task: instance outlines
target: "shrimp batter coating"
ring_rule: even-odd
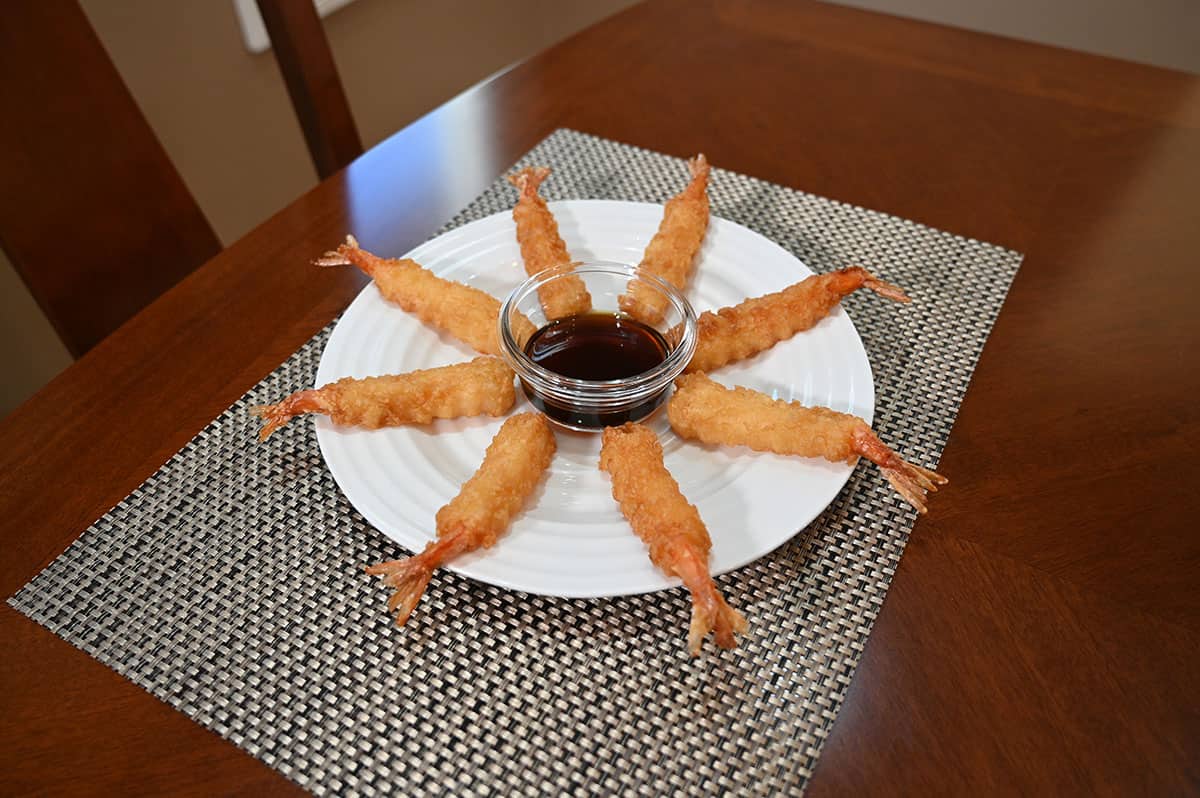
[[[686,288],[691,275],[695,258],[703,241],[709,222],[709,204],[707,189],[710,167],[703,154],[699,154],[687,163],[692,178],[686,188],[665,204],[663,217],[657,232],[646,248],[639,268],[661,278],[681,291]],[[622,310],[637,319],[652,326],[661,322],[667,305],[666,298],[644,283],[636,282],[631,285],[629,292],[619,298],[619,305]]]
[[[866,422],[855,416],[820,407],[807,407],[799,403],[773,399],[765,394],[742,387],[726,388],[702,373],[681,376],[676,382],[676,391],[668,405],[668,420],[678,435],[706,443],[733,446],[744,445],[754,450],[809,457],[821,457],[833,462],[854,463],[860,455],[876,463],[897,493],[922,514],[926,513],[925,494],[948,482],[946,478],[931,470],[906,462],[877,437]]]
[[[322,387],[294,393],[279,403],[252,408],[251,413],[265,420],[259,439],[264,440],[293,417],[307,413],[327,414],[337,424],[377,429],[381,427],[429,423],[435,419],[482,415],[500,416],[509,411],[515,402],[514,373],[504,362],[494,357],[479,357],[468,362],[401,374],[356,379],[347,377]]]
[[[605,428],[602,439],[600,468],[611,475],[613,496],[635,532],[648,546],[651,561],[667,575],[679,577],[692,595],[693,610],[688,639],[689,652],[696,656],[707,633],[713,630],[716,643],[723,648],[736,647],[735,633],[744,633],[748,627],[744,617],[726,603],[713,581],[708,568],[711,539],[697,510],[680,492],[678,484],[664,465],[661,445],[651,429],[638,424],[627,423],[622,426]]]
[[[895,301],[905,303],[910,301],[902,289],[874,277],[861,267],[850,267],[829,273],[811,276],[781,291],[746,300],[735,306],[702,313],[698,320],[697,348],[686,371],[707,372],[729,363],[750,357],[812,327],[829,314],[844,297],[863,287]]]
[[[321,266],[354,265],[373,279],[383,297],[427,324],[444,331],[485,355],[501,355],[497,326],[501,304],[496,298],[478,289],[438,277],[411,259],[385,259],[360,248],[353,236],[348,236],[345,243],[314,262]],[[519,317],[512,326],[518,344],[522,345],[536,330],[525,317]]]
[[[508,180],[519,190],[519,197],[513,211],[517,237],[527,274],[531,276],[550,268],[565,266],[573,262],[559,233],[557,223],[544,200],[538,193],[539,186],[552,171],[547,167],[530,167],[508,176]],[[589,312],[592,306],[591,298],[582,279],[572,274],[554,280],[539,288],[539,298],[548,321]]]
[[[396,625],[404,625],[424,592],[433,570],[463,553],[492,546],[507,529],[539,483],[556,449],[555,439],[544,416],[537,413],[524,413],[508,418],[487,449],[483,462],[476,472],[462,487],[458,495],[436,513],[437,539],[428,543],[421,553],[405,559],[386,562],[367,567],[365,573],[384,576],[384,584],[396,589],[388,603],[388,611],[398,611]]]

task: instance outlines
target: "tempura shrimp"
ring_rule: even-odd
[[[501,304],[496,298],[478,289],[438,277],[411,259],[385,259],[360,248],[354,237],[348,235],[345,243],[313,262],[321,266],[354,265],[373,279],[383,297],[415,316],[423,322],[446,332],[485,355],[501,355],[498,333],[498,320]],[[525,317],[518,317],[513,324],[513,332],[519,344],[523,344],[536,330]]]
[[[668,419],[674,431],[682,437],[707,443],[734,446],[743,445],[755,450],[854,463],[860,455],[877,464],[896,492],[923,515],[926,511],[925,494],[948,482],[946,478],[931,470],[905,461],[878,438],[865,421],[855,416],[820,407],[807,407],[795,402],[776,400],[762,393],[742,387],[726,388],[702,373],[681,376],[676,382],[676,390],[668,405]]]
[[[747,358],[812,327],[829,314],[844,297],[863,287],[895,301],[905,303],[910,301],[902,289],[874,277],[861,267],[849,267],[834,272],[811,276],[781,291],[746,300],[735,306],[702,313],[698,320],[697,348],[687,370],[706,372],[735,361]]]
[[[573,261],[559,233],[557,223],[544,200],[538,193],[539,186],[552,171],[547,167],[528,167],[507,178],[519,191],[518,201],[513,209],[517,237],[527,274],[531,276],[550,268],[566,266]],[[549,321],[588,312],[592,306],[591,298],[582,279],[574,275],[567,275],[541,286],[538,293],[543,310]]]
[[[360,379],[345,378],[319,388],[300,391],[275,404],[255,407],[250,411],[265,420],[259,439],[264,440],[293,417],[308,413],[327,414],[336,424],[363,427],[370,429],[409,424],[426,424],[438,418],[453,418],[478,415],[501,416],[515,403],[514,373],[504,362],[494,357],[479,357],[468,362],[406,373]]]
[[[680,492],[678,484],[664,465],[662,448],[655,434],[648,427],[627,422],[623,426],[604,429],[599,467],[611,475],[613,495],[634,531],[648,545],[650,560],[667,575],[679,577],[691,593],[693,609],[688,638],[688,650],[693,655],[698,654],[704,638],[711,630],[720,648],[736,647],[735,633],[744,633],[748,627],[744,617],[728,605],[712,580],[708,566],[711,539],[698,511]]]
[[[462,487],[458,495],[436,513],[437,538],[426,545],[422,552],[406,559],[390,561],[366,567],[367,574],[384,576],[384,584],[396,589],[388,602],[388,611],[397,611],[396,625],[404,625],[423,594],[434,569],[463,553],[492,546],[507,529],[515,515],[521,510],[541,479],[556,448],[555,439],[544,416],[536,413],[522,413],[506,420],[488,447],[482,463],[476,472]]]
[[[687,163],[691,176],[689,184],[678,194],[667,201],[659,228],[645,250],[639,269],[661,278],[681,291],[687,286],[696,256],[703,241],[709,222],[709,204],[707,189],[710,167],[703,154],[699,154]],[[667,304],[666,298],[643,282],[632,282],[628,293],[619,297],[619,305],[622,310],[644,323],[655,325],[661,321]]]

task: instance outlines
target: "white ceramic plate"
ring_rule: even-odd
[[[645,546],[631,531],[612,498],[607,476],[598,470],[599,436],[556,430],[558,450],[543,485],[497,546],[456,559],[449,567],[469,577],[508,588],[562,597],[594,597],[639,593],[676,586],[650,563]],[[830,503],[852,473],[846,464],[700,446],[677,438],[661,410],[648,423],[660,434],[667,466],[708,526],[713,543],[710,564],[714,574],[727,572],[761,557],[794,536]],[[316,429],[323,456],[347,499],[378,529],[410,550],[420,550],[435,534],[434,515],[475,471],[502,420],[486,418],[436,422],[427,427],[369,431],[337,427],[325,417],[316,417]],[[872,420],[874,395],[871,371],[862,343],[846,313],[840,308],[818,325],[751,360],[719,370],[711,376],[726,385],[744,385],[784,399],[825,406]],[[434,331],[383,300],[372,284],[353,301],[333,332],[319,364],[318,386],[346,376],[367,377],[459,362],[477,355],[470,348]],[[687,295],[698,313],[782,288],[812,273],[806,266],[773,242],[735,223],[713,217]],[[525,276],[510,213],[501,213],[452,230],[406,254],[441,276],[481,288],[502,300]],[[609,201],[568,201],[549,204],[574,259],[637,263],[662,218],[660,205]],[[531,410],[519,391],[514,413]]]

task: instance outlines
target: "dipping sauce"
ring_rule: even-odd
[[[551,322],[540,329],[527,341],[524,351],[533,362],[554,373],[570,378],[593,381],[619,380],[640,375],[661,365],[671,350],[662,333],[624,314],[594,312],[564,318]],[[552,419],[574,428],[598,428],[644,418],[661,403],[665,395],[665,389],[635,406],[613,411],[592,411],[549,403],[522,380],[525,391],[532,404]]]
[[[658,331],[624,314],[594,312],[565,318],[551,322],[537,331],[525,344],[525,351],[532,361],[546,369],[566,377],[598,381],[617,380],[641,374],[661,364],[670,352],[667,342]]]

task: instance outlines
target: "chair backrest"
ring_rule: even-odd
[[[257,0],[257,4],[272,43],[272,47],[319,176],[324,179],[347,165],[362,152],[362,146],[324,30],[314,3],[294,0]]]
[[[8,116],[0,129],[0,242],[70,352],[77,357],[189,272],[221,250],[220,242],[146,121],[77,2],[13,0],[0,9],[0,105]]]
[[[0,104],[8,116],[0,131],[0,244],[72,355],[79,356],[221,249],[222,245],[129,92],[77,0],[7,0],[0,9]],[[264,20],[318,172],[324,178],[346,164],[362,151],[321,24],[310,1],[260,0]]]

